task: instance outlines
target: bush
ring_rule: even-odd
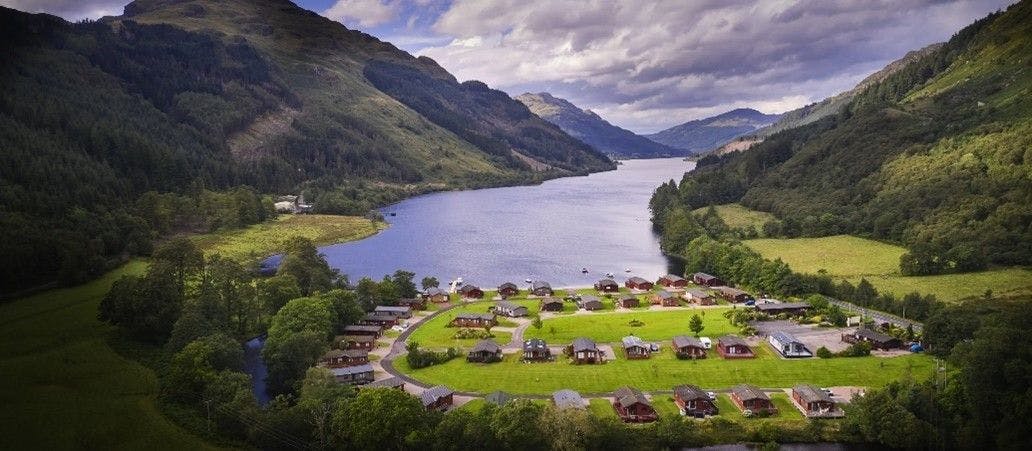
[[[444,352],[440,352],[428,351],[419,349],[418,343],[412,342],[407,347],[408,353],[406,356],[406,360],[410,367],[414,369],[424,368],[429,366],[444,363],[459,356],[461,351],[455,348],[449,348]]]
[[[863,341],[850,345],[846,350],[845,350],[838,353],[839,356],[846,357],[858,357],[869,356],[872,348],[870,343]]]
[[[453,334],[453,338],[458,339],[485,339],[492,338],[495,336],[489,332],[485,330],[465,328],[460,328]]]
[[[816,350],[816,356],[823,359],[832,358],[836,355],[827,348],[823,346],[822,346]]]
[[[636,319],[632,319],[632,320],[628,322],[628,325],[632,327],[641,327],[645,325],[645,323],[641,321]]]

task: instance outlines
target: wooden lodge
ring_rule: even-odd
[[[811,307],[808,303],[802,302],[769,303],[768,303],[765,302],[761,303],[757,303],[755,307],[757,311],[772,315],[782,314],[793,315],[804,315]]]
[[[585,338],[577,338],[566,348],[566,352],[571,358],[575,364],[593,364],[602,363],[604,357],[603,353],[592,340]]]
[[[552,403],[559,409],[565,409],[570,408],[575,409],[586,410],[585,401],[578,392],[568,389],[562,389],[553,393],[552,398]]]
[[[622,339],[622,344],[626,358],[630,360],[641,359],[647,359],[651,357],[652,349],[651,344],[646,342],[640,338],[635,336],[627,336]]]
[[[409,307],[413,311],[422,310],[426,310],[427,303],[426,299],[420,298],[404,298],[398,300],[398,306],[402,306]]]
[[[485,402],[500,407],[515,399],[512,395],[506,392],[498,390],[490,393],[484,397]]]
[[[838,407],[834,400],[823,390],[812,385],[801,384],[793,387],[791,393],[791,399],[807,418],[831,418],[843,416],[843,412]]]
[[[552,356],[551,351],[544,339],[537,338],[524,340],[522,347],[522,359],[525,361],[548,361],[552,360]]]
[[[497,325],[496,315],[492,313],[481,314],[479,313],[459,313],[450,323],[451,326],[456,327],[471,327],[480,328],[493,327]]]
[[[368,356],[368,350],[360,349],[331,349],[320,358],[320,364],[325,367],[330,368],[335,368],[360,365],[369,363]]]
[[[374,381],[374,370],[372,366],[368,364],[361,365],[335,368],[329,369],[338,383],[343,383],[357,385],[365,384]]]
[[[800,341],[790,334],[780,331],[771,333],[768,337],[768,342],[773,349],[786,358],[808,358],[813,356],[812,352],[807,348],[805,344]]]
[[[344,336],[338,336],[336,340],[341,349],[350,350],[360,349],[363,350],[370,350],[374,348],[376,343],[376,337],[372,335],[348,335]]]
[[[902,341],[889,335],[885,334],[865,328],[859,328],[851,333],[842,335],[841,338],[843,342],[854,344],[862,341],[870,343],[873,349],[882,350],[892,350],[902,348]]]
[[[515,296],[519,294],[519,290],[516,284],[510,282],[506,282],[498,286],[497,290],[498,294],[504,297],[510,297]]]
[[[554,292],[551,286],[548,282],[540,281],[534,281],[531,285],[530,293],[535,296],[552,296]]]
[[[558,298],[554,297],[545,297],[540,300],[540,310],[542,311],[559,312],[563,310],[564,304],[562,300]]]
[[[734,303],[743,303],[753,299],[753,297],[746,291],[731,287],[726,286],[722,286],[718,288],[719,295],[729,302]]]
[[[502,349],[494,340],[487,339],[478,341],[469,352],[467,356],[467,362],[491,363],[501,361],[502,357]]]
[[[674,294],[665,290],[661,290],[651,295],[651,303],[656,305],[660,305],[666,307],[675,307],[680,305],[680,299]]]
[[[360,325],[377,326],[383,329],[388,329],[396,325],[398,321],[396,317],[387,315],[382,316],[374,313],[367,313],[359,322]]]
[[[663,276],[658,279],[656,284],[663,287],[675,289],[684,288],[687,286],[688,281],[682,277],[672,274],[668,274]]]
[[[453,398],[454,392],[449,388],[442,386],[435,386],[424,391],[420,396],[423,407],[428,411],[446,411],[453,403]]]
[[[376,306],[373,312],[375,315],[382,316],[391,316],[400,319],[408,319],[412,317],[412,308],[409,306],[400,304],[397,306]]]
[[[759,414],[766,413],[773,414],[778,411],[767,394],[760,389],[754,386],[745,384],[741,384],[732,388],[730,397],[733,403],[745,413],[754,414]]]
[[[716,299],[714,295],[700,289],[689,289],[684,294],[685,299],[692,303],[695,303],[699,305],[716,305]]]
[[[382,327],[374,325],[350,325],[344,327],[343,333],[346,335],[365,335],[379,338],[383,331]]]
[[[626,308],[634,308],[640,306],[640,300],[635,296],[630,294],[621,295],[617,300],[616,303],[619,307]]]
[[[717,345],[717,351],[724,359],[750,358],[754,358],[755,356],[748,344],[742,338],[729,335],[730,336],[719,337]]]
[[[635,276],[630,278],[625,282],[625,286],[629,289],[647,291],[652,289],[654,284],[646,279],[639,277]]]
[[[363,388],[391,388],[404,390],[405,384],[403,379],[399,377],[392,377],[384,379],[378,380],[369,383],[363,386]]]
[[[610,293],[619,291],[619,286],[614,280],[610,279],[601,279],[594,284],[594,287],[597,291],[605,293]]]
[[[521,317],[529,315],[528,307],[508,301],[498,301],[495,305],[493,310],[495,314],[508,317]]]
[[[471,284],[465,284],[457,290],[461,297],[467,299],[480,299],[484,297],[484,292],[480,288],[475,285]]]
[[[577,302],[578,307],[581,309],[590,311],[597,310],[601,310],[603,307],[601,300],[597,297],[589,295],[583,295]]]
[[[698,418],[702,418],[708,415],[717,415],[719,411],[714,402],[709,395],[698,387],[693,385],[680,385],[673,388],[674,396],[674,401],[681,415]]]
[[[692,281],[697,285],[710,287],[714,287],[726,285],[726,283],[721,279],[715,276],[708,274],[699,272],[692,275]]]
[[[432,287],[425,290],[422,296],[424,300],[435,303],[446,303],[450,301],[450,297],[448,291],[445,290],[438,287]]]
[[[676,336],[672,338],[673,348],[678,358],[685,359],[695,359],[706,358],[707,354],[706,347],[698,338],[686,336]]]
[[[630,387],[621,387],[614,392],[614,400],[613,405],[619,417],[622,421],[632,423],[650,422],[658,420],[658,415],[651,403],[641,391]]]

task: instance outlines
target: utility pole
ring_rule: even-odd
[[[211,419],[211,406],[212,400],[208,399],[203,402],[204,403],[206,407],[207,419],[207,425],[208,433],[211,433],[212,420]]]

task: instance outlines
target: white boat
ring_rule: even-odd
[[[626,268],[625,271],[626,273],[630,273],[631,271],[631,269],[630,268]]]
[[[613,273],[609,272],[604,275],[608,278],[612,278],[615,277]]]
[[[587,268],[582,268],[582,273],[587,274],[589,272]]]
[[[532,279],[528,279],[530,278],[526,279],[525,278],[525,282],[529,284],[532,283]]]

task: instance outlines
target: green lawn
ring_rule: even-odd
[[[395,360],[396,368],[431,385],[441,384],[457,390],[487,393],[495,390],[531,394],[549,394],[559,389],[570,388],[585,394],[608,392],[626,384],[644,390],[668,390],[676,385],[688,383],[711,389],[729,388],[740,383],[748,383],[767,388],[790,387],[798,383],[810,383],[822,386],[849,385],[879,387],[908,373],[922,378],[933,370],[932,358],[922,355],[909,355],[891,358],[870,357],[852,358],[786,360],[774,357],[765,345],[754,349],[759,357],[745,360],[725,360],[715,356],[704,360],[690,361],[678,360],[668,348],[650,359],[633,361],[620,358],[602,365],[573,365],[561,357],[552,363],[525,364],[512,359],[489,365],[470,364],[459,358],[444,364],[417,370],[409,369],[404,359]]]
[[[451,320],[459,313],[486,313],[487,309],[493,303],[487,302],[477,302],[469,305],[453,309],[439,315],[419,325],[417,329],[409,336],[408,342],[418,342],[423,348],[442,348],[453,347],[468,348],[476,343],[479,339],[456,339],[452,337],[459,328],[447,327]],[[511,340],[511,333],[492,330],[493,338],[499,345],[504,345]]]
[[[787,394],[783,393],[779,393],[769,394],[773,403],[779,409],[776,415],[761,418],[757,417],[746,418],[741,411],[731,400],[728,394],[718,394],[716,404],[719,410],[719,416],[731,420],[741,423],[753,423],[758,424],[767,422],[779,424],[788,423],[801,423],[805,421],[805,417],[802,414],[792,403]]]
[[[972,273],[950,274],[930,276],[875,276],[866,278],[877,288],[901,296],[914,291],[924,294],[933,294],[940,300],[948,301],[981,296],[988,290],[992,290],[994,294],[1032,294],[1032,269],[1014,267],[1012,268],[1002,268]],[[854,284],[860,281],[859,276],[848,279]]]
[[[592,414],[600,418],[604,418],[608,417],[613,418],[617,418],[616,412],[610,400],[608,399],[589,399],[588,411]]]
[[[691,309],[687,310],[673,310],[614,312],[561,316],[543,320],[543,327],[539,330],[528,328],[526,334],[528,338],[542,338],[551,343],[568,343],[578,337],[587,337],[601,343],[618,342],[627,335],[635,335],[648,340],[667,340],[676,335],[691,335],[688,325],[692,315],[696,313],[703,317],[705,327],[701,335],[715,337],[737,332],[738,328],[731,326],[729,322],[723,315],[727,308]],[[628,324],[632,319],[644,322],[644,326],[633,327]]]
[[[771,213],[763,212],[749,209],[737,203],[714,206],[718,215],[728,226],[733,228],[746,227],[753,227],[761,234],[763,224],[775,218]],[[707,211],[708,207],[704,207],[695,210],[693,213],[698,214],[703,214]]]
[[[217,252],[224,256],[240,260],[258,260],[280,251],[285,240],[290,237],[301,236],[309,239],[318,245],[325,245],[339,243],[361,239],[372,235],[386,227],[386,223],[375,223],[363,217],[326,215],[281,215],[274,221],[250,226],[246,228],[199,235],[192,238],[199,247],[209,254]]]

